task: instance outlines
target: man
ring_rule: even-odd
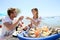
[[[8,16],[4,17],[2,20],[3,25],[2,26],[2,37],[8,36],[12,34],[14,29],[16,28],[16,25],[20,22],[18,21],[22,21],[24,17],[23,16],[19,17],[19,18],[14,24],[12,23],[13,19],[17,16],[17,12],[15,8],[11,8],[7,10],[7,12]]]

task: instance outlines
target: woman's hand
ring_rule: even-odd
[[[28,17],[25,19],[31,20],[33,19]]]

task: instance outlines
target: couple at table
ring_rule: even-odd
[[[3,22],[2,27],[2,37],[8,36],[12,34],[14,29],[15,29],[19,22],[23,20],[24,16],[20,16],[16,22],[15,21],[13,25],[12,21],[13,21],[16,16],[17,18],[18,13],[16,9],[17,8],[11,8],[7,10],[7,12],[8,16],[7,16],[2,19],[2,24]],[[27,17],[26,19],[30,20],[31,22],[32,23],[28,25],[30,28],[36,26],[38,26],[39,25],[41,20],[39,19],[42,19],[38,17],[38,9],[37,8],[33,8],[31,11],[33,15],[33,18]],[[25,27],[24,30],[27,30],[27,27]]]

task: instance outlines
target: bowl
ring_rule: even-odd
[[[16,36],[20,39],[18,40],[55,40],[59,38],[60,38],[60,34],[55,34],[48,36],[44,37],[36,38],[24,37],[23,33],[25,32],[23,32],[19,34]]]

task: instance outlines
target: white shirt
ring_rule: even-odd
[[[37,19],[32,19],[36,22],[40,22],[41,21],[41,17]],[[32,22],[32,27],[36,27],[35,26]],[[37,25],[40,26],[40,25],[41,24]]]
[[[10,22],[8,23],[12,24],[12,21],[9,16],[7,16],[3,18],[2,21],[2,37],[7,36],[5,35],[9,35],[13,33],[13,30],[9,30],[9,32],[4,24],[6,22]]]

